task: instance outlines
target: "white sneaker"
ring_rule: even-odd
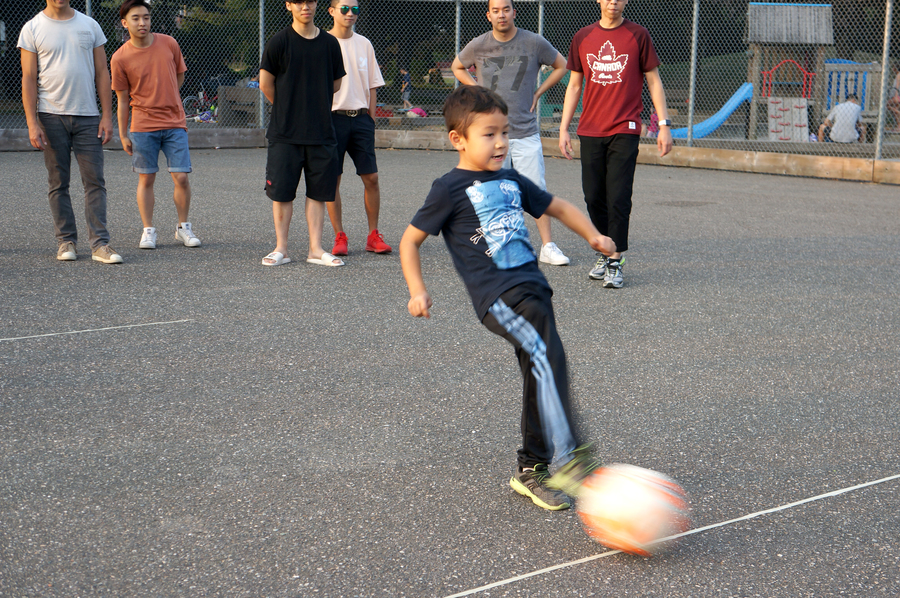
[[[183,243],[186,247],[197,247],[201,245],[200,239],[196,237],[192,231],[191,224],[190,222],[182,222],[176,229],[175,238]]]
[[[157,232],[155,227],[144,227],[142,235],[139,245],[139,248],[144,249],[156,249]]]
[[[541,262],[559,266],[569,265],[570,259],[566,256],[563,253],[553,241],[542,246],[539,258]]]

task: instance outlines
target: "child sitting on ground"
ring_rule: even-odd
[[[433,187],[400,241],[401,266],[411,295],[408,308],[412,316],[429,318],[432,302],[423,280],[419,248],[429,235],[443,234],[449,253],[470,294],[478,318],[491,331],[513,344],[524,379],[522,418],[523,445],[518,451],[518,461],[509,485],[544,509],[559,510],[570,507],[569,495],[575,494],[583,480],[598,464],[591,458],[587,445],[580,444],[571,419],[566,358],[555,324],[550,286],[538,266],[524,218],[525,211],[537,218],[546,212],[586,239],[595,250],[610,256],[616,249],[613,240],[600,234],[587,217],[569,203],[546,192],[514,170],[501,168],[509,148],[507,106],[498,94],[479,86],[460,86],[446,98],[443,110],[450,141],[459,153],[459,166],[433,183]],[[551,476],[548,466],[555,461],[561,467]]]

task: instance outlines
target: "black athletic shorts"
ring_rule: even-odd
[[[362,175],[376,173],[377,169],[375,150],[375,122],[369,114],[361,114],[355,117],[332,113],[332,119],[337,138],[337,145],[339,174],[343,174],[343,165],[345,153],[349,154],[356,168],[356,175]]]
[[[268,146],[266,170],[266,194],[271,200],[281,202],[290,202],[295,199],[301,175],[305,170],[306,191],[305,196],[320,202],[331,202],[335,200],[338,172],[337,145],[302,145],[270,141]]]

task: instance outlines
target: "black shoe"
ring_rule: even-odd
[[[549,472],[546,464],[537,464],[532,468],[522,468],[517,465],[514,474],[510,480],[510,486],[518,493],[531,499],[533,503],[542,508],[553,511],[566,509],[571,507],[567,497],[561,492],[546,487],[545,483],[549,477]]]

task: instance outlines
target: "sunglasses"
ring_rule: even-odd
[[[353,15],[358,15],[360,12],[360,6],[355,6],[351,7],[349,6],[343,5],[339,7],[340,12],[344,15],[348,14],[348,12],[352,12]]]

